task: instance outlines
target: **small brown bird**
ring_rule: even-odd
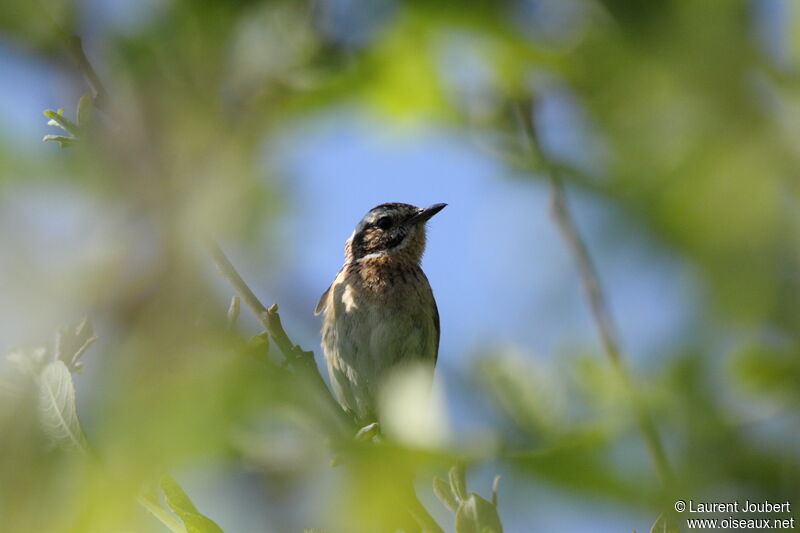
[[[324,310],[322,328],[322,345],[333,389],[340,404],[362,424],[378,421],[377,398],[381,385],[392,371],[405,365],[419,363],[436,365],[440,333],[439,315],[430,285],[419,264],[426,244],[426,222],[447,205],[442,203],[423,208],[401,203],[385,203],[372,208],[358,224],[345,245],[345,261],[330,287],[321,295],[315,314]]]

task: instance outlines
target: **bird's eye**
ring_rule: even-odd
[[[389,228],[392,224],[391,218],[387,216],[382,216],[375,223],[378,228],[385,230]]]

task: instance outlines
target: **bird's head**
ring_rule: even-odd
[[[426,241],[425,224],[429,219],[444,208],[447,204],[441,203],[422,208],[402,203],[385,203],[372,208],[358,224],[345,246],[345,255],[346,263],[372,257],[387,257],[410,263],[418,263],[424,250]]]

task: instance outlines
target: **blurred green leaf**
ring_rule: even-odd
[[[490,502],[475,493],[471,493],[467,499],[459,506],[456,515],[455,527],[456,533],[502,533],[503,529],[495,506]]]
[[[354,438],[354,440],[361,442],[366,442],[372,440],[372,438],[380,434],[380,426],[378,422],[373,422],[359,429]]]
[[[733,357],[734,369],[740,381],[750,389],[771,397],[780,397],[797,399],[800,395],[800,349],[793,346],[780,346],[756,345],[743,348]]]
[[[59,360],[47,364],[39,376],[39,413],[43,428],[46,434],[55,445],[84,450],[86,445],[85,437],[82,431],[77,414],[75,400],[75,392],[71,374],[63,361]]]
[[[449,473],[450,490],[460,504],[466,499],[467,495],[465,466],[462,461],[458,461],[455,465],[450,468]]]
[[[213,521],[199,512],[191,500],[175,479],[169,476],[163,476],[161,480],[160,485],[169,506],[173,511],[183,522],[188,533],[223,533],[221,528]]]
[[[563,406],[563,399],[553,373],[542,367],[537,366],[533,358],[516,352],[510,352],[484,357],[478,360],[474,373],[481,382],[488,390],[502,411],[522,430],[529,433],[550,436],[564,430],[567,421]]]
[[[606,431],[588,428],[583,430],[565,434],[545,447],[526,451],[511,453],[508,458],[517,470],[525,470],[557,486],[564,487],[581,494],[602,494],[606,497],[628,502],[629,504],[650,505],[658,501],[658,487],[648,480],[651,470],[639,471],[626,464],[626,469],[614,464],[610,460],[611,446],[615,440]]]
[[[80,129],[79,126],[67,118],[63,114],[63,109],[59,109],[58,112],[51,110],[46,110],[42,113],[49,118],[48,125],[61,127],[63,129],[74,137],[78,137],[80,133]]]
[[[71,372],[78,372],[82,369],[82,364],[79,360],[85,352],[97,339],[92,326],[88,318],[84,318],[80,323],[75,326],[64,326],[59,329],[56,335],[55,358],[63,362]]]
[[[455,514],[458,508],[458,503],[452,492],[449,484],[438,476],[433,477],[433,489],[434,493],[445,507]]]
[[[159,495],[154,487],[149,487],[140,494],[137,500],[141,506],[149,512],[173,533],[187,533],[185,526],[168,511],[162,507],[159,501]]]
[[[77,143],[77,139],[73,137],[64,136],[60,135],[47,134],[42,139],[43,142],[53,141],[59,143],[61,148],[66,148],[72,146]]]
[[[442,90],[437,67],[430,26],[416,15],[401,16],[387,31],[382,34],[382,38],[370,49],[368,63],[367,82],[364,86],[365,97],[379,110],[399,119],[414,120],[423,117],[443,117],[450,111],[449,102]]]
[[[253,336],[247,340],[246,347],[247,352],[253,356],[263,360],[268,361],[271,346],[269,333],[265,331]]]

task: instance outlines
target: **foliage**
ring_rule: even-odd
[[[440,478],[434,476],[433,485],[434,492],[445,507],[455,514],[455,532],[460,533],[502,533],[503,529],[497,510],[497,488],[499,477],[495,478],[492,493],[492,500],[488,501],[475,493],[467,493],[464,465],[460,463],[450,468],[449,484]]]
[[[90,95],[87,93],[82,96],[78,103],[76,115],[77,122],[73,122],[64,116],[64,110],[60,109],[56,111],[50,110],[45,110],[44,115],[49,118],[48,126],[56,126],[62,128],[68,135],[53,135],[51,134],[44,136],[43,141],[55,141],[59,143],[62,148],[68,147],[73,145],[80,140],[83,134],[82,130],[86,128],[91,115],[92,104]]]
[[[359,533],[413,527],[408,510],[427,509],[445,530],[461,532],[524,530],[516,517],[547,513],[535,496],[549,490],[585,511],[595,503],[616,511],[628,528],[675,531],[675,499],[786,501],[800,494],[800,464],[795,445],[800,357],[800,222],[798,206],[798,49],[793,39],[800,15],[785,2],[626,2],[615,0],[433,2],[424,0],[288,0],[123,2],[107,13],[94,3],[54,0],[0,4],[1,51],[60,80],[48,96],[47,123],[30,116],[33,144],[8,125],[0,133],[0,264],[4,344],[13,347],[87,313],[98,327],[99,341],[88,320],[59,330],[53,347],[11,349],[0,377],[0,512],[4,532],[198,531],[295,530]],[[569,199],[578,234],[598,237],[586,245],[601,282],[617,260],[654,255],[647,268],[679,262],[691,278],[691,314],[647,358],[628,350],[624,334],[606,359],[601,344],[576,334],[543,355],[504,330],[455,358],[459,372],[440,364],[461,409],[483,417],[479,432],[458,431],[427,449],[385,440],[376,427],[354,428],[333,402],[307,347],[317,341],[299,312],[309,287],[279,276],[307,239],[284,233],[303,179],[273,164],[289,138],[305,143],[313,119],[359,113],[380,117],[371,134],[435,131],[493,159],[490,191],[518,183],[549,189],[555,182]],[[275,306],[240,316],[238,296],[224,314],[231,292],[200,243],[209,237],[224,244],[256,294],[281,303],[283,324]],[[585,279],[565,267],[544,298],[530,304],[557,317]],[[467,490],[487,468],[503,472],[503,505]],[[651,313],[667,304],[642,298],[641,309],[620,309],[611,289],[605,295],[617,317]],[[66,237],[50,216],[61,208],[88,222]],[[463,314],[507,316],[506,301],[462,307]],[[532,269],[521,254],[512,262],[491,264],[492,277]],[[493,236],[492,245],[530,246],[519,227]],[[216,483],[176,483],[206,468],[217,468]],[[653,464],[653,444],[663,447],[670,472]],[[633,285],[642,273],[629,268],[613,287]],[[487,289],[477,278],[461,291],[477,298]],[[486,194],[487,209],[495,217],[507,210]],[[28,218],[22,199],[39,198]],[[75,34],[82,34],[94,74]],[[599,224],[593,210],[613,213]],[[32,227],[50,231],[43,240]]]

